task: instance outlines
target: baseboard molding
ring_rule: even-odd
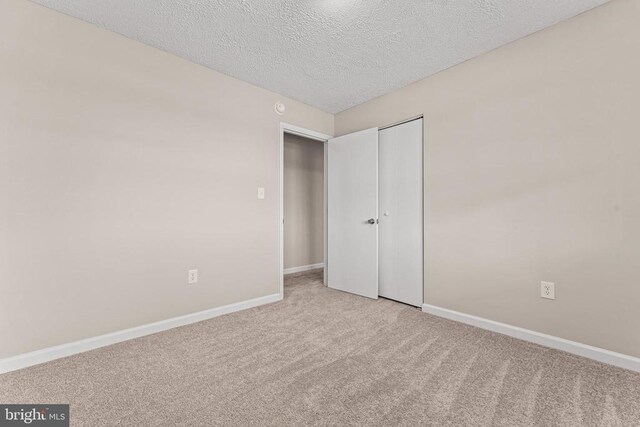
[[[307,271],[315,269],[323,268],[324,267],[324,263],[319,263],[317,264],[313,264],[302,266],[289,268],[285,268],[284,271],[284,275],[289,274]]]
[[[177,327],[186,325],[243,310],[275,302],[282,300],[282,296],[278,293],[198,312],[127,329],[39,350],[6,358],[0,360],[0,373],[4,373],[43,363],[75,354],[156,333]]]
[[[427,304],[422,305],[422,311],[426,313],[445,318],[502,334],[544,346],[598,361],[633,371],[640,372],[640,358],[635,357],[576,342],[526,329],[463,313]]]

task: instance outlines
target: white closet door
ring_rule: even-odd
[[[379,295],[388,298],[420,307],[423,303],[423,120],[419,119],[407,123],[384,129],[379,132],[379,209],[380,216],[379,237]]]
[[[376,222],[378,205],[378,128],[373,128],[329,140],[327,144],[328,216],[328,278],[327,283],[329,287],[375,299],[378,297],[378,235]]]

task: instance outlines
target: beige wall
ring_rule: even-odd
[[[323,262],[324,254],[324,143],[294,135],[285,134],[284,143],[284,268],[300,267]]]
[[[0,352],[3,357],[277,292],[277,157],[280,120],[332,135],[333,116],[22,0],[0,1]],[[336,131],[342,134],[424,113],[426,133],[425,302],[640,357],[640,285],[640,190],[639,145],[640,89],[640,3],[633,0],[616,0],[602,7],[336,116]],[[539,280],[557,282],[557,301],[539,299]],[[200,284],[186,286],[186,270],[199,268]],[[284,100],[288,108],[284,118],[273,114],[273,103]],[[266,187],[266,201],[256,200],[257,186]]]
[[[431,304],[640,357],[640,90],[640,1],[618,0],[392,93],[336,115],[336,134],[343,134],[425,113],[425,301]],[[539,298],[539,281],[556,281],[556,301]]]
[[[332,135],[333,116],[39,6],[23,0],[0,1],[0,358],[248,299],[278,293],[278,153],[280,120]],[[199,268],[199,284],[187,286],[187,269]],[[276,116],[273,107],[278,100],[287,104],[286,116]],[[257,201],[256,188],[266,187],[266,200]]]

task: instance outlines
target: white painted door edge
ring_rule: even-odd
[[[324,263],[316,263],[318,264],[313,264],[295,267],[286,268],[284,269],[284,273],[285,275],[290,274],[301,272],[309,271],[312,270],[322,268],[324,267]]]
[[[279,131],[279,156],[278,175],[279,191],[279,215],[278,219],[279,241],[279,252],[278,269],[280,293],[282,299],[284,296],[284,262],[284,228],[283,224],[284,218],[284,134],[287,133],[321,141],[325,144],[325,159],[324,163],[325,171],[324,176],[325,180],[324,187],[324,243],[325,247],[324,254],[324,265],[327,266],[327,254],[326,250],[327,244],[327,176],[326,169],[327,165],[326,144],[327,140],[334,137],[321,133],[283,122],[281,121]],[[323,282],[326,286],[327,268],[325,270]]]
[[[187,325],[227,314],[276,302],[282,300],[282,296],[278,293],[202,311],[139,326],[102,335],[51,347],[2,359],[0,359],[0,374],[20,369],[110,345],[156,333],[177,327]]]
[[[488,330],[512,337],[569,353],[633,371],[640,372],[640,358],[635,357],[588,345],[514,326],[463,313],[448,309],[443,308],[428,304],[423,304],[422,311],[429,314]]]

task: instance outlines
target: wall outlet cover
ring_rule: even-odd
[[[542,281],[541,284],[540,291],[540,295],[542,298],[555,300],[555,283],[551,282]]]
[[[188,270],[188,284],[196,284],[198,280],[198,269]]]

